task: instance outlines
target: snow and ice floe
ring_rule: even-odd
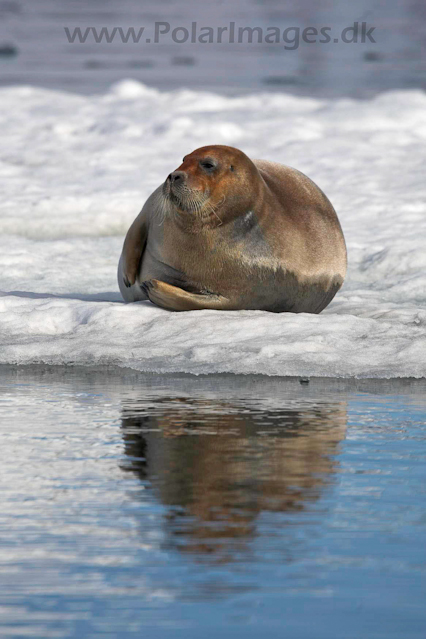
[[[420,91],[388,92],[370,101],[341,100],[331,101],[267,93],[233,98],[189,91],[163,93],[129,80],[114,86],[106,95],[82,96],[27,87],[2,88],[0,170],[3,192],[0,216],[0,363],[115,364],[146,371],[204,373],[228,372],[276,375],[388,377],[426,377],[426,95]],[[122,305],[116,281],[116,268],[125,232],[149,194],[189,151],[208,143],[236,145],[250,156],[283,162],[306,172],[327,194],[338,212],[348,245],[349,267],[346,284],[322,315],[271,314],[258,311],[236,312],[201,311],[173,314],[146,303]]]

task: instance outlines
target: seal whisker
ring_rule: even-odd
[[[153,212],[154,216],[158,218],[159,220],[157,224],[159,226],[163,225],[165,219],[168,214],[170,214],[171,206],[170,200],[162,193],[157,200],[157,206],[153,208]]]

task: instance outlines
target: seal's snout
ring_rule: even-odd
[[[186,181],[187,175],[184,171],[178,171],[178,170],[169,174],[168,179],[172,184],[174,184],[178,185],[182,184]]]

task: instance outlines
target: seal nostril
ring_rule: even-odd
[[[183,181],[186,176],[186,175],[184,172],[180,171],[175,171],[171,173],[169,177],[172,183],[179,182]]]

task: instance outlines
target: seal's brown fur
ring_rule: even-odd
[[[186,156],[180,167],[152,194],[127,234],[119,267],[119,285],[126,302],[147,299],[169,310],[190,310],[208,308],[228,310],[259,309],[277,312],[302,312],[319,313],[332,299],[343,283],[346,271],[346,247],[339,221],[329,200],[311,180],[295,169],[276,163],[259,160],[252,161],[240,150],[231,147],[214,145],[201,148]]]

